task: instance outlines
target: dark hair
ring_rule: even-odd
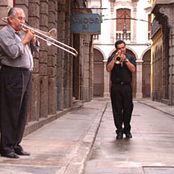
[[[119,40],[115,42],[115,47],[117,50],[117,45],[122,44],[122,42],[125,46],[126,44],[123,40]]]
[[[16,11],[23,11],[23,9],[18,7],[13,7],[9,10],[8,14],[8,18],[9,16],[14,17],[15,17]]]

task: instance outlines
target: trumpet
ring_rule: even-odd
[[[46,32],[29,26],[25,24],[21,23],[21,27],[22,27],[24,31],[28,29],[34,32],[35,34],[36,32],[35,37],[36,37],[40,39],[45,41],[49,47],[50,46],[53,45],[73,55],[77,57],[78,55],[78,53],[76,49],[72,47],[71,47],[68,45],[57,40],[56,41],[57,34],[57,30],[54,28],[53,27],[50,31]],[[4,17],[3,19],[2,17],[2,21],[7,23],[8,21],[8,17]]]
[[[123,60],[122,53],[121,52],[117,52],[114,57],[113,59],[114,59],[115,64],[121,64],[122,67],[123,65]]]

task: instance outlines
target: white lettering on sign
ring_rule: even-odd
[[[71,29],[73,32],[80,33],[100,33],[101,24],[101,20],[100,15],[96,14],[73,14],[71,17]]]
[[[99,22],[99,18],[95,18],[89,17],[90,18],[84,17],[79,17],[81,18],[75,17],[72,18],[72,19],[74,23],[80,23],[89,24],[87,23],[94,24],[98,24]]]

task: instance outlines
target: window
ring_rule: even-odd
[[[119,40],[117,39],[127,40],[131,40],[131,10],[129,9],[124,8],[120,9],[117,9],[116,14],[117,15],[116,18],[117,18],[116,23],[116,39]]]
[[[148,17],[148,40],[152,39],[151,38],[151,14],[149,14]]]
[[[117,12],[116,28],[117,31],[123,31],[125,29],[128,31],[132,30],[131,29],[131,19],[130,21],[131,15],[130,16],[131,12],[130,9],[123,8],[125,9],[118,9]]]

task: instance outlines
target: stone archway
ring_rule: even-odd
[[[104,59],[102,53],[96,49],[94,49],[94,67],[93,82],[93,96],[96,97],[103,97],[104,95],[104,65],[103,61]]]
[[[149,50],[144,54],[143,59],[142,74],[142,89],[143,97],[150,97],[150,84],[151,68],[151,64],[150,66],[151,60],[151,50]]]

